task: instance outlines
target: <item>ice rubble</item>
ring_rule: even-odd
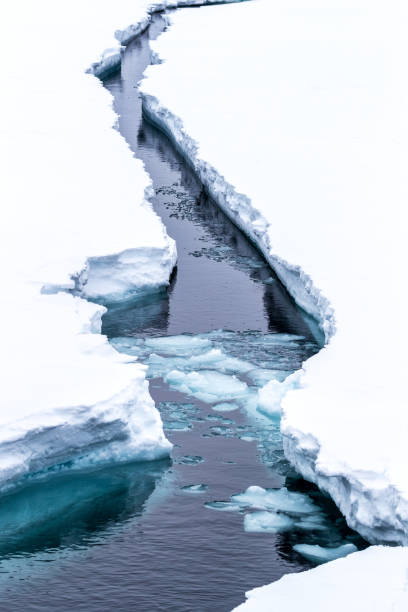
[[[288,372],[288,366],[296,367],[315,347],[303,338],[299,336],[285,334],[266,334],[255,332],[232,333],[228,331],[220,330],[193,336],[187,334],[174,336],[149,338],[137,338],[119,337],[111,339],[111,344],[119,351],[135,357],[148,366],[147,377],[151,379],[162,378],[172,389],[188,395],[208,404],[214,404],[214,410],[234,410],[240,407],[258,416],[262,413],[275,416],[280,410],[280,400],[286,385],[294,386],[297,374]],[[246,360],[240,359],[235,355],[245,353]],[[264,386],[258,386],[266,380],[270,381]],[[276,379],[286,380],[282,385]],[[271,376],[275,376],[275,380],[270,380]],[[213,416],[218,420],[223,417]]]
[[[397,1],[333,0],[328,4],[306,5],[299,0],[261,1],[173,14],[171,27],[152,46],[163,63],[148,67],[143,86],[145,112],[173,137],[219,205],[258,245],[298,303],[319,322],[329,345],[306,363],[300,389],[289,392],[283,401],[285,452],[298,471],[330,493],[352,526],[372,542],[408,543],[408,482],[406,469],[408,418],[405,395],[407,329],[405,318],[406,205],[407,198],[408,124],[406,117],[407,77],[403,58],[407,55],[408,7]]]

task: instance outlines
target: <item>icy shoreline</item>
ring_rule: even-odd
[[[264,179],[249,157],[241,149],[241,139],[234,132],[234,118],[241,130],[248,117],[247,100],[257,101],[258,113],[253,114],[245,143],[250,151],[263,148],[257,134],[264,136],[266,107],[276,101],[267,98],[264,107],[261,100],[280,86],[281,66],[276,76],[278,82],[269,85],[264,73],[261,81],[253,77],[251,97],[244,96],[239,73],[235,66],[255,65],[259,57],[268,57],[267,36],[249,45],[239,45],[250,30],[245,20],[258,24],[261,13],[268,24],[273,18],[282,20],[290,33],[293,5],[272,8],[265,1],[230,8],[228,14],[219,7],[210,40],[203,41],[208,22],[214,18],[201,8],[201,19],[181,13],[174,15],[171,29],[153,44],[153,49],[165,63],[149,67],[142,88],[146,113],[167,132],[188,159],[215,200],[259,247],[301,307],[320,321],[328,341],[335,330],[333,312],[328,300],[310,281],[310,276],[336,306],[336,325],[339,329],[327,347],[305,365],[301,390],[289,392],[283,402],[282,432],[288,457],[303,475],[331,494],[351,525],[372,542],[387,541],[406,543],[407,506],[406,483],[398,466],[404,464],[403,440],[397,437],[386,449],[395,455],[389,459],[379,456],[377,449],[384,430],[391,441],[393,418],[402,431],[407,425],[401,403],[403,394],[394,389],[392,414],[385,428],[380,419],[389,396],[388,384],[382,384],[373,352],[371,335],[386,300],[380,300],[370,312],[362,289],[373,290],[380,271],[387,269],[395,280],[401,272],[384,257],[379,258],[375,248],[379,237],[400,231],[397,197],[390,222],[382,213],[383,184],[377,186],[375,205],[370,211],[378,225],[372,225],[370,240],[360,241],[366,221],[364,207],[358,217],[358,203],[351,200],[347,208],[341,197],[332,214],[338,223],[344,219],[349,255],[339,259],[334,246],[330,250],[329,229],[333,222],[330,216],[324,219],[325,197],[334,197],[319,186],[319,173],[334,174],[332,188],[350,195],[348,183],[344,181],[341,165],[332,168],[323,157],[319,168],[321,152],[312,140],[306,142],[315,151],[316,165],[311,174],[311,189],[316,191],[316,203],[309,198],[310,222],[298,228],[292,224],[292,214],[305,216],[295,201],[287,201],[289,213],[273,205],[274,185]],[[355,130],[360,130],[355,153],[348,151],[361,176],[353,177],[353,187],[359,195],[365,192],[368,171],[371,178],[381,160],[369,153],[373,147],[368,130],[357,112]],[[403,373],[402,332],[404,327],[399,295],[394,284],[393,319],[395,361],[392,366]],[[396,124],[374,126],[381,136],[379,154],[388,149],[398,175],[402,158],[391,133],[399,121],[395,116]],[[307,119],[322,140],[322,148],[343,144],[345,134],[331,126],[333,145],[329,144],[320,126],[321,116],[311,109]],[[316,98],[314,82],[320,78],[322,91],[337,85],[331,81],[326,85],[325,62],[322,67],[309,64],[312,98]],[[370,419],[372,442],[361,444],[363,430],[355,424],[368,418],[369,405],[376,416]],[[304,36],[310,36],[308,28],[315,28],[313,35],[322,36],[322,45],[328,45],[326,32],[316,29],[312,14],[304,17]],[[235,185],[248,184],[247,192],[258,196],[258,211],[252,204],[256,197],[245,197],[222,177],[228,173]],[[214,99],[207,95],[206,82],[224,80]],[[348,85],[340,81],[339,98],[345,97],[345,108],[356,113],[348,99]],[[299,76],[300,91],[296,92],[295,80],[293,96],[310,95],[303,76]],[[350,290],[359,301],[352,309],[344,298]],[[301,253],[305,261],[304,268],[310,275],[303,274],[298,265],[281,263],[287,261],[302,263]],[[190,62],[181,61],[184,46],[190,46]],[[272,157],[279,156],[279,145],[286,152],[287,145],[278,140]],[[356,310],[365,314],[367,320],[356,325]],[[323,20],[328,31],[334,26],[328,12]],[[198,98],[205,107],[205,115],[195,112]],[[367,76],[364,84],[371,99],[373,85]],[[371,15],[370,28],[378,28],[376,12]],[[310,247],[310,233],[320,245],[319,250]],[[295,163],[306,164],[302,147]],[[230,38],[225,33],[232,21],[236,28]],[[359,7],[361,20],[367,19],[363,1]],[[276,45],[285,39],[286,32],[278,31]],[[285,116],[281,110],[280,121],[294,122],[291,115]],[[365,105],[367,95],[363,87],[358,91]],[[292,146],[299,148],[298,135],[294,133]],[[304,139],[317,137],[295,124],[306,133]],[[360,51],[358,37],[355,42],[357,58]],[[360,62],[364,67],[368,59],[363,55]],[[206,53],[204,44],[210,45],[211,54]],[[362,147],[365,153],[362,166],[360,157]],[[294,197],[305,196],[292,189]],[[354,420],[354,431],[346,425]],[[355,117],[346,113],[344,121]],[[327,419],[326,410],[330,411],[331,423]],[[217,160],[211,166],[205,159]],[[278,130],[272,117],[272,129]],[[388,51],[394,59],[395,49]],[[336,230],[342,236],[341,224]],[[352,353],[357,341],[358,351]],[[355,78],[350,66],[350,78]]]
[[[96,49],[107,48],[112,35],[112,23],[143,21],[150,3],[141,1],[135,9],[134,3],[124,0],[113,7],[110,2],[73,2],[65,12],[48,0],[33,3],[23,0],[4,6],[0,25],[2,56],[9,59],[2,69],[5,87],[0,116],[2,176],[1,247],[3,294],[0,309],[3,324],[1,365],[2,377],[2,396],[0,416],[0,490],[6,490],[30,476],[60,469],[132,461],[147,461],[169,456],[171,445],[164,436],[161,419],[148,390],[144,366],[116,352],[101,333],[101,318],[105,310],[103,303],[125,299],[137,299],[138,295],[167,285],[176,260],[176,247],[149,203],[150,181],[141,162],[133,158],[123,138],[113,128],[116,120],[110,96],[98,80],[85,72]],[[18,29],[19,43],[16,49],[14,37]]]
[[[234,224],[253,242],[274,270],[297,304],[309,317],[309,324],[315,331],[317,337],[323,342],[328,341],[335,332],[335,320],[333,308],[318,288],[314,286],[311,278],[302,269],[299,265],[293,265],[282,259],[273,251],[268,232],[270,224],[266,219],[252,204],[249,198],[243,194],[237,193],[233,186],[211,165],[200,158],[198,145],[185,131],[182,120],[171,112],[155,97],[143,92],[142,84],[143,111],[151,122],[165,132],[193,169],[208,192]]]

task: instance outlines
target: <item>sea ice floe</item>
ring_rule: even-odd
[[[191,395],[204,402],[209,403],[213,403],[220,401],[234,399],[243,399],[250,396],[248,386],[234,376],[230,376],[217,372],[209,371],[191,372],[187,374],[178,370],[173,370],[165,376],[165,380],[172,388],[189,395]]]
[[[186,455],[182,457],[176,462],[187,465],[196,465],[203,462],[204,460],[201,456],[195,455],[197,456]]]
[[[145,340],[145,345],[151,349],[168,355],[181,356],[190,356],[194,354],[201,353],[203,349],[207,349],[211,347],[210,341],[205,338],[198,336],[181,335],[177,336],[171,336],[156,338],[149,338]]]
[[[260,533],[264,532],[273,533],[278,533],[292,529],[294,524],[294,520],[286,515],[274,512],[262,511],[257,511],[255,512],[246,514],[244,518],[244,530],[248,532]]]
[[[221,415],[215,414],[208,414],[206,418],[207,421],[219,422],[225,425],[230,425],[234,423],[235,422],[231,419],[222,417]]]
[[[188,365],[191,365],[191,369],[203,368],[208,369],[215,369],[220,372],[235,373],[246,373],[254,368],[253,364],[234,357],[231,357],[218,348],[214,348],[207,352],[199,355],[193,355],[189,360]]]
[[[200,493],[204,492],[208,489],[208,485],[202,484],[194,484],[192,485],[188,485],[181,487],[181,490],[187,492],[196,493]]]
[[[252,442],[253,441],[258,440],[258,436],[256,434],[248,432],[241,432],[243,433],[239,433],[237,437],[244,441],[248,442]]]
[[[245,508],[252,508],[279,511],[284,512],[293,516],[300,516],[317,513],[319,509],[311,500],[308,496],[301,493],[289,491],[286,487],[278,489],[264,489],[258,486],[251,486],[243,493],[231,496],[231,501]]]
[[[298,544],[293,546],[293,549],[308,560],[317,563],[322,563],[340,558],[357,551],[357,547],[353,543],[348,543],[335,548],[326,548],[318,545]]]
[[[222,412],[227,412],[236,410],[240,407],[237,404],[233,403],[223,402],[225,403],[221,403],[214,406],[213,407],[214,410]]]
[[[229,427],[223,426],[212,426],[209,431],[212,435],[219,436],[231,437],[232,435],[232,431]]]
[[[215,501],[211,502],[207,502],[203,505],[207,508],[220,511],[235,511],[239,512],[242,510],[239,505],[236,504],[231,502],[218,501]]]
[[[187,431],[191,429],[192,428],[191,424],[188,423],[188,421],[181,420],[179,421],[163,421],[163,427],[165,431]]]

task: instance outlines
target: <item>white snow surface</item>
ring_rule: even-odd
[[[165,62],[150,66],[142,86],[146,111],[171,134],[213,196],[229,215],[260,247],[298,303],[321,324],[328,346],[306,363],[299,389],[289,391],[284,399],[282,427],[286,456],[304,476],[329,492],[351,525],[372,542],[408,543],[408,489],[407,454],[408,414],[406,397],[407,345],[406,304],[406,205],[408,193],[408,91],[406,63],[407,51],[408,4],[397,0],[256,0],[243,4],[177,11],[171,18],[173,25],[152,44],[155,54]],[[274,388],[270,394],[274,401],[279,395]]]
[[[234,609],[235,612],[294,612],[298,610],[305,612],[342,612],[346,611],[351,612],[405,612],[408,608],[408,582],[407,578],[408,556],[408,549],[404,547],[392,547],[374,546],[360,552],[351,554],[345,557],[318,567],[309,571],[285,576],[273,584],[254,589],[246,593],[247,601]]]
[[[81,464],[117,460],[154,459],[167,455],[171,446],[163,434],[161,419],[148,392],[144,366],[115,351],[100,332],[104,307],[82,299],[90,296],[102,301],[121,298],[166,285],[176,257],[175,246],[144,197],[152,187],[140,161],[134,159],[123,138],[112,128],[116,120],[109,92],[87,70],[102,49],[120,50],[113,34],[115,27],[135,24],[146,18],[148,2],[93,0],[61,2],[18,0],[0,5],[0,39],[3,85],[0,106],[0,199],[0,245],[2,292],[0,311],[2,326],[1,352],[0,469],[0,488],[29,473],[47,470],[73,459]],[[62,290],[76,286],[80,295],[75,296]]]

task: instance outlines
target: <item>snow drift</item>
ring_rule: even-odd
[[[363,609],[372,612],[405,612],[408,606],[408,595],[406,575],[406,568],[408,561],[408,552],[406,548],[388,548],[377,546],[318,567],[310,571],[285,576],[273,584],[255,589],[247,593],[248,601],[235,608],[235,612],[293,612],[296,608],[306,612],[325,612],[329,610],[336,612],[342,612],[347,609],[351,612],[359,612]]]

